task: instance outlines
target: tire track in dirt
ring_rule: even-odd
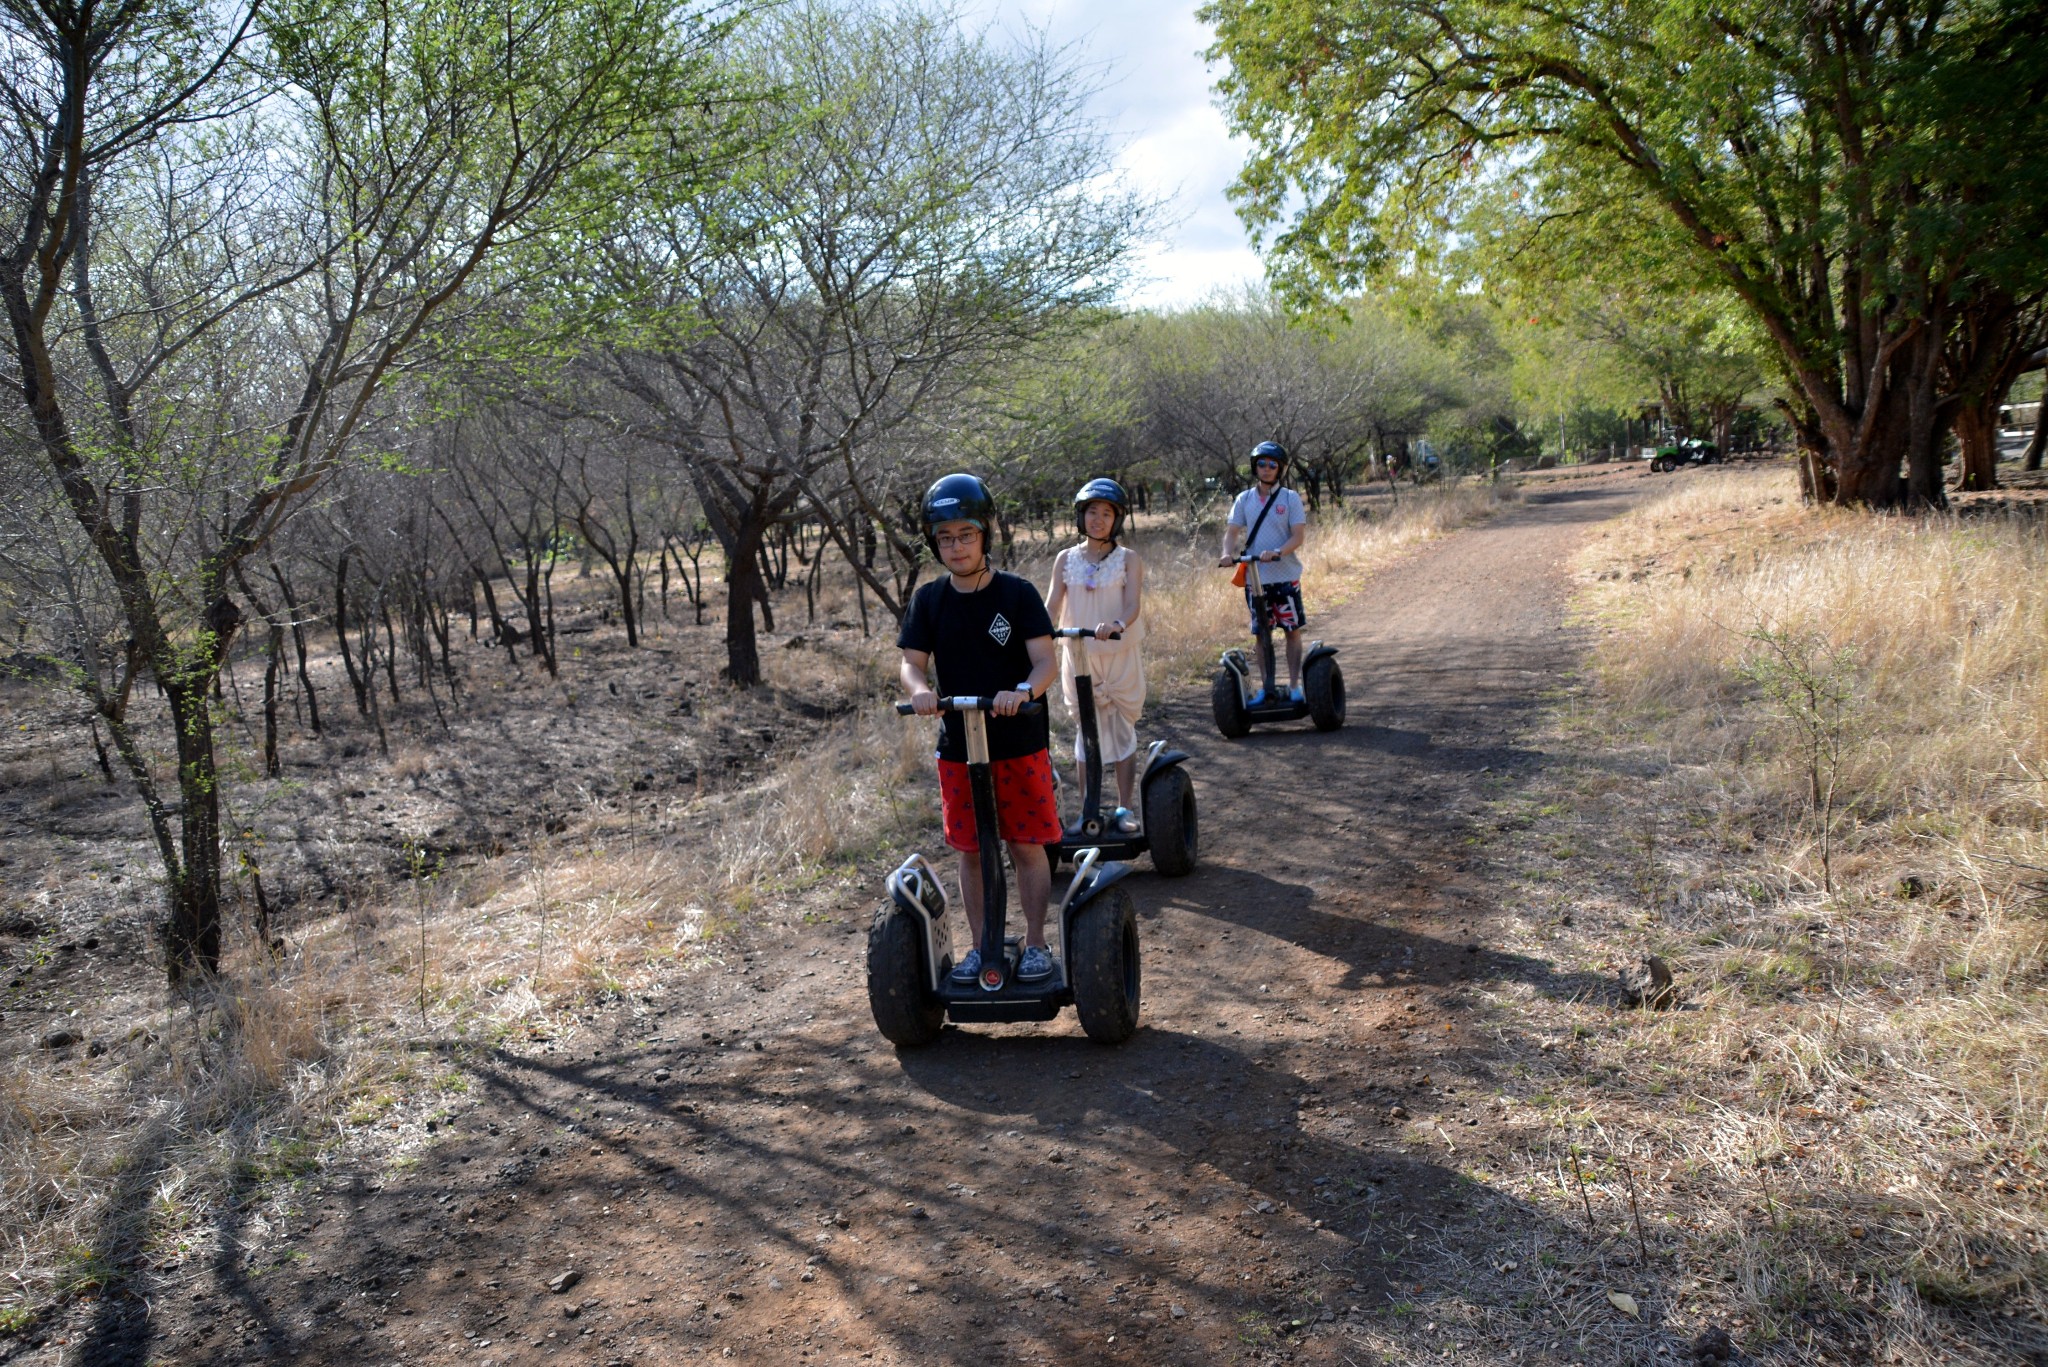
[[[872,1030],[861,969],[869,894],[752,930],[724,956],[595,1021],[579,1041],[470,1054],[471,1090],[412,1164],[322,1183],[283,1230],[230,1232],[227,1253],[148,1310],[109,1297],[65,1351],[64,1362],[659,1363],[707,1358],[762,1363],[1341,1363],[1373,1360],[1359,1334],[1413,1331],[1419,1346],[1487,1361],[1486,1344],[1436,1342],[1428,1308],[1442,1295],[1478,1296],[1497,1250],[1540,1231],[1543,1217],[1466,1175],[1490,1142],[1494,1116],[1475,1102],[1496,1061],[1467,1022],[1468,992],[1504,978],[1575,994],[1585,982],[1490,948],[1496,897],[1476,853],[1474,816],[1547,761],[1517,740],[1583,648],[1563,622],[1565,558],[1590,527],[1633,504],[1639,484],[1620,473],[1532,493],[1524,505],[1409,556],[1311,629],[1342,648],[1351,720],[1329,735],[1298,725],[1222,742],[1194,690],[1146,724],[1193,752],[1203,831],[1202,864],[1189,879],[1134,878],[1145,945],[1145,1014],[1139,1036],[1118,1050],[1089,1044],[1070,1013],[1048,1026],[951,1028],[933,1048],[898,1055]]]

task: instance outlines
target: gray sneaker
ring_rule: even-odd
[[[954,965],[949,976],[954,982],[967,983],[975,981],[978,975],[981,963],[981,958],[978,948],[969,950],[965,956]]]
[[[1023,951],[1016,975],[1021,982],[1043,981],[1054,973],[1054,962],[1047,948],[1043,946],[1027,946]]]

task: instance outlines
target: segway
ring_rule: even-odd
[[[1228,740],[1247,736],[1254,726],[1309,718],[1319,732],[1341,728],[1346,713],[1342,673],[1335,659],[1338,649],[1313,639],[1303,655],[1301,683],[1304,701],[1277,696],[1273,628],[1262,589],[1257,554],[1240,554],[1238,562],[1246,567],[1248,593],[1257,623],[1256,635],[1267,699],[1255,708],[1251,702],[1259,686],[1254,682],[1252,665],[1243,648],[1226,649],[1212,683],[1212,713],[1216,728]]]
[[[1077,858],[1074,875],[1058,905],[1060,957],[1050,978],[1027,984],[1016,979],[1022,939],[1005,931],[1007,889],[1000,850],[986,728],[993,697],[941,697],[940,710],[963,714],[984,905],[980,974],[973,982],[955,982],[947,896],[937,872],[921,854],[913,854],[887,878],[888,901],[875,913],[867,945],[867,984],[872,1014],[882,1035],[900,1047],[922,1046],[937,1039],[947,1018],[959,1023],[1048,1021],[1072,1003],[1088,1037],[1102,1044],[1123,1043],[1136,1032],[1140,1006],[1140,960],[1135,905],[1119,882],[1132,871],[1130,864],[1103,858],[1100,849],[1084,849]],[[1045,706],[1033,701],[1020,710],[1026,715]],[[913,715],[910,703],[897,703],[899,714]]]
[[[1182,766],[1190,756],[1157,740],[1149,746],[1137,780],[1142,826],[1136,833],[1119,831],[1103,814],[1101,745],[1088,652],[1080,642],[1097,634],[1092,628],[1055,628],[1053,635],[1073,641],[1075,705],[1082,742],[1082,806],[1075,820],[1065,826],[1062,841],[1048,852],[1057,860],[1077,861],[1084,850],[1098,849],[1104,859],[1128,862],[1149,851],[1156,871],[1168,877],[1184,876],[1194,869],[1199,838],[1193,783]]]

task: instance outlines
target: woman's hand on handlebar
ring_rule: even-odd
[[[910,700],[913,711],[920,716],[937,716],[941,710],[939,696],[929,688],[914,692]]]
[[[1113,640],[1120,639],[1124,629],[1122,622],[1104,622],[1096,624],[1093,629],[1095,638]]]

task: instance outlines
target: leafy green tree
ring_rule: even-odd
[[[1850,504],[1941,504],[1942,348],[1957,315],[1991,288],[2025,296],[2048,267],[2048,160],[2039,155],[2048,118],[2048,66],[2039,59],[2037,6],[1988,0],[1831,0],[1805,5],[1627,0],[1590,10],[1510,0],[1214,0],[1202,11],[1218,32],[1211,56],[1229,64],[1219,86],[1235,128],[1255,145],[1235,190],[1248,223],[1273,237],[1276,276],[1299,295],[1320,295],[1394,268],[1437,245],[1480,196],[1513,186],[1535,225],[1563,216],[1650,215],[1662,243],[1658,254],[1721,284],[1753,318],[1792,384],[1792,417],[1812,457],[1808,473],[1817,495]],[[1643,271],[1625,249],[1588,266],[1610,281]]]

